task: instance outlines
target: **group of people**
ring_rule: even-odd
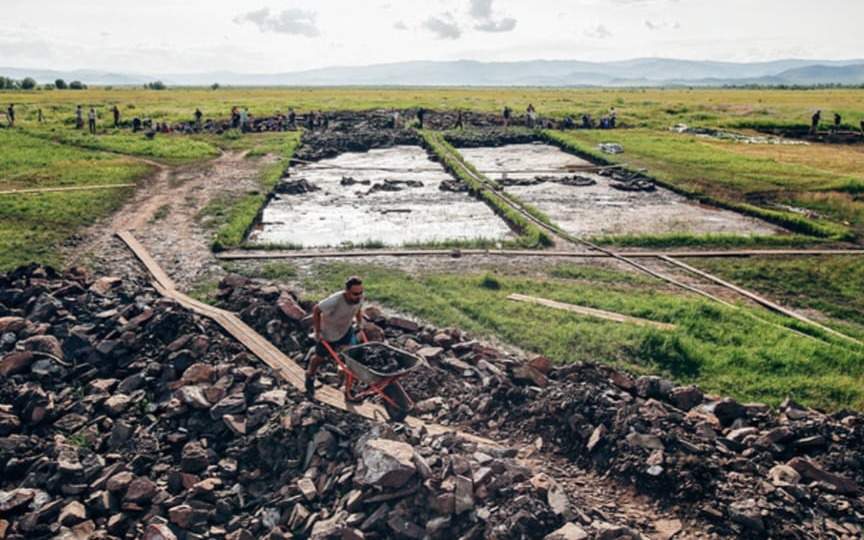
[[[87,114],[88,130],[91,135],[96,135],[97,131],[97,122],[98,116],[95,107],[90,107],[90,108]],[[83,129],[84,125],[84,115],[82,105],[77,105],[75,113],[75,121],[76,129]],[[117,109],[116,105],[114,109]]]
[[[817,133],[822,119],[822,110],[818,110],[811,116],[811,121],[810,134],[812,135]],[[836,132],[840,131],[842,123],[842,116],[838,112],[834,112],[832,131]],[[862,119],[859,125],[862,135],[864,135],[864,119]]]

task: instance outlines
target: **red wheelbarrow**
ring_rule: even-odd
[[[324,346],[344,376],[344,389],[346,397],[349,401],[360,401],[376,395],[380,396],[390,419],[394,421],[403,421],[414,404],[401,385],[398,380],[423,363],[420,358],[404,350],[379,342],[368,342],[347,348],[338,353],[327,341],[322,341]],[[364,364],[364,359],[367,354],[383,351],[388,353],[398,364],[398,370],[385,373],[377,371]],[[354,384],[358,381],[364,384],[366,388],[354,394]]]

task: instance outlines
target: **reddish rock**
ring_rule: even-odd
[[[416,323],[407,319],[396,317],[392,317],[387,320],[387,325],[391,327],[396,328],[408,333],[416,333],[419,329],[419,325]]]
[[[34,356],[32,352],[28,351],[13,351],[3,357],[0,361],[0,375],[7,377],[28,371],[34,360]]]
[[[157,486],[153,481],[146,477],[139,477],[132,481],[127,488],[124,501],[141,504],[148,504],[156,496],[157,490]]]
[[[16,334],[27,327],[27,322],[24,318],[13,316],[6,316],[4,317],[0,317],[0,335],[10,332]]]
[[[118,277],[101,277],[95,281],[90,287],[90,291],[94,292],[100,295],[104,296],[112,289],[118,286],[122,283],[122,279]]]
[[[535,369],[544,375],[548,375],[548,373],[552,370],[553,366],[551,360],[543,356],[537,356],[530,361],[528,365]]]
[[[300,321],[308,315],[299,305],[291,294],[287,292],[282,292],[277,301],[277,306],[279,309],[285,316],[294,321]]]
[[[833,487],[837,493],[853,495],[859,493],[859,487],[853,480],[831,473],[822,469],[812,462],[806,459],[799,457],[795,457],[786,464],[798,473],[805,480],[823,482]]]
[[[167,525],[159,523],[152,523],[147,526],[142,536],[142,540],[177,540],[176,536]]]
[[[213,382],[216,378],[216,373],[214,369],[211,365],[203,363],[194,363],[186,369],[183,373],[181,380],[184,385],[207,383]]]
[[[62,508],[58,521],[62,525],[68,527],[84,521],[87,517],[86,507],[77,501],[73,501]]]

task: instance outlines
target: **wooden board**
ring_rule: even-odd
[[[101,190],[134,187],[137,185],[133,183],[123,183],[119,184],[92,185],[46,188],[23,189],[7,190],[0,191],[0,195],[28,194],[61,192],[80,191]]]
[[[229,260],[260,259],[300,259],[333,258],[386,257],[423,257],[500,256],[590,258],[614,258],[611,254],[598,251],[523,250],[500,250],[466,249],[452,250],[432,249],[426,250],[402,249],[332,250],[245,250],[240,249],[215,254],[216,259]],[[677,258],[726,258],[788,256],[864,256],[864,250],[839,250],[742,250],[714,251],[663,251],[615,252],[619,256],[629,258],[657,258],[667,256]]]
[[[507,297],[509,300],[538,305],[564,311],[572,312],[577,314],[620,323],[626,323],[655,328],[668,331],[675,330],[676,326],[672,324],[658,322],[588,307],[564,303],[542,298],[529,296],[518,294],[512,294]]]

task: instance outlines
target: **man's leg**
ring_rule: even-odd
[[[314,396],[314,386],[316,374],[319,367],[324,361],[323,357],[319,355],[317,350],[313,352],[307,367],[305,381],[305,394],[310,398]]]

